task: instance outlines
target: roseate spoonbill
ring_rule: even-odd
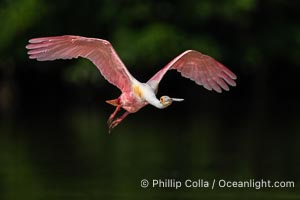
[[[111,114],[108,120],[109,132],[115,127],[130,113],[135,113],[143,107],[150,104],[160,109],[170,106],[174,101],[179,102],[185,99],[173,98],[167,96],[163,96],[158,99],[156,95],[160,81],[168,70],[175,69],[184,77],[188,78],[194,81],[198,84],[209,90],[214,90],[220,93],[224,90],[229,91],[228,85],[235,86],[236,75],[223,65],[211,57],[194,50],[188,50],[180,54],[159,71],[151,78],[146,83],[142,83],[135,79],[129,72],[119,57],[109,41],[93,38],[89,38],[78,36],[64,35],[66,36],[59,36],[30,39],[29,44],[25,47],[29,50],[28,53],[30,59],[36,59],[39,61],[48,61],[58,59],[69,59],[81,57],[86,58],[93,62],[106,80],[120,89],[122,93],[118,98],[106,101],[108,103],[116,107],[115,111]],[[116,115],[121,108],[127,111],[119,118],[115,119]]]

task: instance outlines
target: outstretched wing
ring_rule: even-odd
[[[59,59],[69,59],[81,57],[86,58],[92,61],[97,67],[106,80],[107,80],[112,84],[116,86],[123,92],[125,92],[131,89],[131,82],[134,78],[132,77],[112,46],[108,41],[94,38],[89,38],[77,36],[71,36],[67,35],[65,36],[60,36],[39,38],[31,39],[26,47],[29,51],[28,52],[30,59],[36,59],[39,61],[43,61]]]
[[[234,87],[236,84],[234,80],[237,78],[236,75],[223,65],[211,57],[196,51],[192,50],[187,50],[178,56],[174,59],[158,72],[147,82],[152,88],[157,89],[159,83],[165,74],[168,70],[175,69],[180,72],[182,76],[190,79],[194,81],[199,85],[204,85],[202,86],[209,90],[214,90],[221,93],[223,89],[227,91],[229,90],[228,84]]]

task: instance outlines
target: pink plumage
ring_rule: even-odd
[[[199,85],[203,85],[206,89],[211,90],[213,89],[221,94],[222,89],[228,91],[229,89],[228,84],[232,86],[236,86],[235,79],[237,78],[236,75],[223,65],[211,57],[203,54],[199,52],[192,50],[187,50],[175,58],[157,73],[150,79],[147,83],[154,86],[159,83],[165,74],[168,70],[175,69],[180,72],[183,77],[190,79],[194,81]]]
[[[155,96],[160,81],[168,70],[175,69],[180,72],[182,76],[193,80],[196,84],[200,85],[209,90],[214,90],[220,93],[224,90],[229,91],[228,85],[235,86],[236,75],[223,65],[211,57],[193,50],[187,50],[175,58],[158,72],[146,83],[142,83],[136,80],[129,72],[121,60],[112,46],[108,41],[100,39],[77,36],[66,35],[66,36],[47,37],[31,39],[26,47],[29,51],[28,52],[30,59],[36,59],[39,61],[43,61],[59,59],[69,59],[81,57],[86,58],[93,62],[106,80],[120,89],[122,93],[120,97],[106,102],[116,106],[116,110],[110,117],[108,121],[110,130],[116,126],[130,113],[136,112],[149,103],[159,108],[164,108],[168,106],[174,101],[183,101],[176,98],[171,98],[167,96],[162,96],[159,101]],[[113,120],[115,116],[122,106],[126,111],[120,118]]]
[[[26,47],[29,51],[28,52],[30,59],[36,59],[39,61],[49,61],[59,59],[69,59],[81,57],[86,58],[92,61],[97,67],[106,80],[117,87],[123,92],[130,90],[130,74],[125,66],[115,51],[109,41],[99,39],[82,37],[78,36],[67,36],[46,37],[42,38],[31,39]]]

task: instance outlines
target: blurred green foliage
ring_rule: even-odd
[[[0,60],[2,71],[9,67],[8,62],[27,62],[24,49],[27,40],[33,37],[70,34],[109,39],[128,67],[138,71],[146,69],[158,68],[186,49],[196,49],[219,59],[224,60],[242,73],[247,73],[259,69],[262,64],[265,68],[280,59],[293,65],[299,63],[300,35],[299,20],[297,6],[300,4],[296,1],[275,0],[277,1],[237,0],[211,1],[207,0],[173,1],[157,1],[117,0],[112,2],[108,0],[70,1],[30,0],[7,0],[0,3],[0,22],[1,26],[0,37]],[[79,80],[84,81],[96,80],[92,75],[94,71],[84,69],[86,65],[77,64],[74,68],[66,69],[66,81],[76,81],[81,74],[91,71],[90,76],[84,76]],[[69,65],[65,62],[62,66]]]
[[[283,48],[288,59],[294,62],[298,61],[300,27],[295,26],[299,20],[295,19],[297,1],[279,1],[235,0],[213,1],[208,0],[183,2],[179,1],[133,1],[117,0],[113,2],[107,0],[99,1],[94,0],[86,1],[65,1],[9,0],[0,2],[0,23],[2,28],[0,34],[0,50],[7,53],[0,56],[2,60],[8,56],[25,59],[20,50],[17,55],[11,55],[6,49],[12,50],[12,46],[20,48],[29,38],[50,35],[73,34],[104,38],[110,40],[126,63],[132,68],[141,63],[149,67],[156,63],[164,63],[176,54],[186,49],[193,48],[221,59],[225,55],[230,59],[236,59],[247,64],[244,59],[248,60],[252,66],[250,58],[254,56],[253,63],[256,57],[261,63],[266,63],[262,57],[266,54],[279,54]],[[240,57],[233,57],[235,52],[239,52]]]
[[[8,46],[13,44],[13,40],[25,33],[27,29],[34,24],[34,23],[39,16],[37,10],[40,10],[42,7],[41,1],[35,0],[13,0],[11,1],[7,1],[1,2],[0,7],[0,22],[1,26],[0,37],[0,47],[2,51],[8,48]]]

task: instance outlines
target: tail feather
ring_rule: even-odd
[[[110,104],[114,106],[118,106],[119,104],[119,99],[117,98],[118,99],[108,100],[107,99],[106,103]]]

